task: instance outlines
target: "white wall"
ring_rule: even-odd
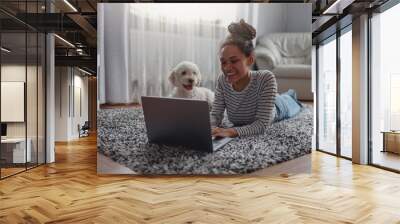
[[[36,137],[37,124],[37,116],[36,111],[37,107],[36,80],[32,77],[36,77],[36,67],[27,65],[29,66],[14,64],[7,64],[1,66],[1,81],[14,81],[23,82],[27,83],[25,79],[28,78],[29,87],[35,87],[33,88],[27,88],[27,122],[8,122],[7,133],[7,137],[25,137],[25,126],[28,125],[28,138],[31,133],[35,133]],[[8,110],[11,108],[1,108],[1,110]],[[24,110],[24,108],[21,109]]]
[[[26,69],[30,70],[30,68],[26,68],[25,65],[11,64],[7,65],[2,65],[1,68],[1,80],[4,81],[18,81],[25,82],[26,70]],[[25,137],[25,133],[26,123],[24,122],[8,122],[7,125],[7,137]],[[1,108],[1,110],[6,110],[9,108]]]
[[[24,116],[25,88],[25,82],[9,82],[1,81],[1,108],[5,108],[1,110],[1,122],[24,122],[25,120]],[[33,105],[33,108],[36,108],[36,105]]]
[[[271,33],[280,32],[284,32],[286,28],[287,19],[285,9],[285,4],[275,3],[271,3],[273,4],[267,3],[269,4],[260,4],[259,6],[259,10],[258,14],[259,16],[257,28],[256,27],[257,32],[257,36],[260,36],[265,35]]]
[[[74,91],[75,96],[73,96],[74,102],[70,104],[74,104],[74,106],[72,109],[71,129],[71,133],[72,138],[79,138],[78,125],[82,126],[86,120],[87,122],[88,120],[88,78],[80,75],[81,73],[77,74],[77,70],[75,70],[74,80],[74,84],[73,82],[75,93]],[[79,101],[78,94],[80,94],[80,104]],[[80,90],[80,93],[77,92]],[[78,110],[81,109],[81,112]],[[78,107],[80,106],[81,108]]]
[[[70,74],[70,69],[66,67],[56,67],[55,70],[55,141],[68,141],[69,137],[68,132],[69,127],[68,123],[69,117],[69,93],[70,77],[69,72]]]
[[[26,99],[23,97],[22,107],[17,109],[21,113],[26,114],[26,121],[24,117],[21,122],[7,122],[7,137],[12,138],[24,138],[25,134],[30,140],[33,161],[37,162],[35,158],[39,158],[39,163],[44,163],[44,152],[45,148],[44,136],[45,132],[44,127],[45,123],[44,108],[44,102],[45,98],[44,93],[44,75],[42,72],[42,67],[22,64],[10,64],[6,63],[1,66],[1,81],[24,82],[26,87]],[[15,108],[7,107],[2,107],[1,109],[3,113],[16,113]],[[20,94],[24,94],[24,90],[20,90]],[[2,95],[2,98],[7,98],[7,95]],[[36,157],[38,152],[39,156]]]
[[[311,32],[312,12],[312,7],[310,3],[269,3],[267,4],[260,4],[258,14],[259,16],[257,28],[257,36],[267,35],[267,34],[279,32]]]
[[[287,16],[287,32],[311,32],[312,16],[312,4],[310,3],[289,3],[291,4],[286,4]]]
[[[55,121],[56,125],[55,141],[67,141],[79,138],[78,128],[78,124],[83,125],[88,119],[88,78],[83,76],[83,73],[74,68],[68,67],[56,67],[56,80],[55,87],[56,85],[55,98]],[[80,96],[81,103],[78,102],[79,90],[81,97]],[[79,106],[76,105],[81,105],[82,115],[79,111]]]

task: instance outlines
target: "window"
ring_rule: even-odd
[[[398,57],[398,52],[400,52],[400,32],[396,29],[398,21],[400,21],[400,6],[399,4],[379,14],[375,14],[371,19],[371,54],[372,65],[371,78],[371,97],[370,101],[371,105],[370,117],[371,121],[372,159],[372,164],[378,165],[397,170],[400,170],[400,155],[389,151],[384,151],[385,149],[383,132],[394,130],[400,130],[400,65]],[[392,142],[398,145],[394,148],[400,148],[400,141]]]
[[[1,99],[15,99],[19,99],[14,102],[8,102],[8,105],[14,103],[18,111],[10,109],[5,101],[0,104],[1,114],[6,115],[1,118],[1,125],[7,129],[2,131],[2,140],[0,146],[0,178],[4,178],[37,166],[41,164],[45,163],[45,60],[46,56],[45,47],[45,35],[32,28],[28,27],[24,24],[5,14],[0,13],[0,17],[11,22],[9,23],[2,23],[0,29],[0,45],[1,49],[0,66],[1,71],[0,79]],[[18,5],[21,14],[26,13],[36,13],[41,12],[44,1],[37,1],[33,2],[19,2]]]
[[[341,121],[340,128],[340,154],[345,157],[352,158],[352,36],[351,27],[350,25],[348,32],[346,32],[340,36],[340,123]]]
[[[352,157],[352,70],[352,27],[351,24],[339,31],[339,36],[333,35],[320,43],[318,49],[317,61],[318,67],[318,72],[317,103],[318,107],[317,116],[318,121],[317,124],[318,133],[317,146],[319,150],[337,155],[349,159]]]
[[[318,51],[318,103],[318,125],[319,123],[318,132],[318,149],[328,152],[332,153],[336,153],[336,41],[334,36],[331,41],[319,46]]]

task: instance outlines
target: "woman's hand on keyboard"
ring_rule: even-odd
[[[233,128],[223,128],[215,127],[217,128],[212,128],[212,136],[219,137],[229,137],[234,138],[232,137],[237,137],[238,135],[237,131]]]

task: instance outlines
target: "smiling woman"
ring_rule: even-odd
[[[220,57],[221,67],[223,74],[219,76],[216,91],[216,95],[211,114],[211,125],[213,126],[212,135],[222,137],[231,137],[255,135],[262,134],[265,130],[274,120],[278,121],[296,115],[302,106],[297,100],[296,94],[292,89],[281,96],[277,96],[277,84],[274,74],[267,70],[254,71],[250,71],[249,67],[254,63],[254,47],[252,41],[256,35],[256,31],[254,27],[247,23],[243,19],[236,23],[231,23],[228,28],[230,34],[221,45],[220,50]],[[233,123],[234,127],[224,128],[219,127],[223,118],[225,109],[226,109],[229,121]]]

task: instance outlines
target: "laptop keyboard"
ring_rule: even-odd
[[[213,138],[212,142],[213,146],[214,150],[215,149],[225,144],[231,140],[230,138]]]

